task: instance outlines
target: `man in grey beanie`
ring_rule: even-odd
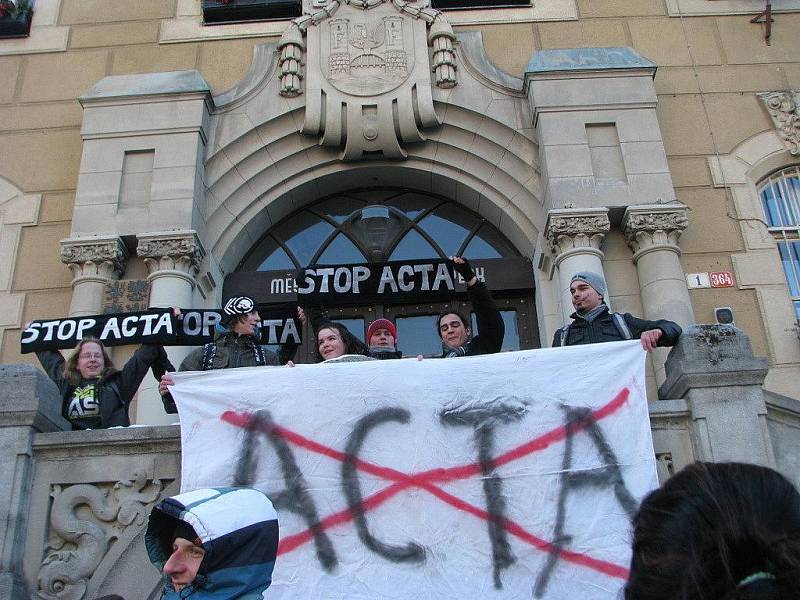
[[[586,271],[576,273],[571,277],[570,288],[571,298],[575,311],[571,316],[573,322],[555,331],[552,347],[616,341],[639,338],[645,351],[650,351],[657,347],[674,346],[682,332],[681,328],[674,322],[666,320],[651,321],[637,318],[629,314],[612,313],[603,300],[607,290],[606,283],[602,276],[596,273]]]

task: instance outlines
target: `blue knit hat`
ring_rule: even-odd
[[[605,281],[601,275],[591,272],[578,272],[571,277],[570,285],[577,280],[580,280],[586,283],[596,291],[600,296],[605,297],[607,289]]]

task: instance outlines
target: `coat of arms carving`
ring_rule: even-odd
[[[427,1],[411,3],[400,0],[335,0],[295,20],[283,36],[280,44],[281,94],[288,97],[306,93],[306,107],[303,133],[319,136],[321,145],[343,147],[343,160],[358,160],[373,156],[385,158],[402,158],[407,156],[402,144],[424,141],[424,128],[437,126],[440,122],[433,108],[431,72],[435,74],[435,85],[445,88],[456,86],[455,56],[452,30],[442,14],[428,7]]]

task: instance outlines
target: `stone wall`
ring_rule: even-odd
[[[60,400],[53,384],[37,370],[25,365],[4,365],[0,367],[0,389],[11,390],[0,397],[0,474],[5,482],[0,503],[0,597],[10,599],[82,600],[114,592],[128,598],[157,598],[159,576],[146,557],[142,538],[147,517],[156,500],[177,493],[180,483],[180,432],[178,426],[134,427],[82,432],[62,431],[69,426],[59,415]],[[766,359],[753,356],[748,338],[733,326],[691,326],[667,361],[667,380],[660,390],[664,399],[652,401],[649,408],[658,472],[662,481],[694,460],[751,462],[776,468],[800,487],[800,402],[763,391],[762,384],[766,370]]]
[[[680,237],[682,271],[734,271],[737,287],[688,292],[696,321],[712,321],[714,306],[732,306],[738,326],[750,335],[755,353],[769,358],[768,388],[783,395],[799,398],[800,348],[774,243],[766,230],[753,185],[775,168],[800,163],[800,159],[783,149],[757,93],[800,88],[800,2],[789,0],[776,12],[769,46],[765,41],[762,26],[749,21],[764,6],[759,0],[676,1],[624,0],[613,2],[542,0],[527,8],[457,11],[449,17],[458,33],[480,31],[487,60],[520,79],[537,51],[567,48],[630,47],[657,66],[653,83],[657,118],[676,199],[687,207],[690,225]],[[73,299],[70,272],[59,259],[60,241],[71,236],[75,197],[81,182],[80,163],[84,145],[81,135],[85,115],[77,99],[105,76],[197,69],[215,97],[245,80],[257,45],[278,40],[287,22],[202,27],[199,0],[151,0],[135,3],[76,0],[39,0],[30,39],[0,41],[0,189],[4,215],[13,212],[10,198],[24,206],[24,214],[3,221],[0,272],[8,275],[0,293],[9,317],[0,324],[0,361],[34,363],[33,357],[19,355],[19,327],[31,318],[67,315]],[[606,268],[619,306],[641,313],[640,275],[630,264],[629,251],[619,231],[611,231],[604,243]],[[126,264],[125,279],[144,279],[149,272],[144,261],[135,256]],[[521,168],[539,171],[538,156],[520,163]],[[736,174],[716,166],[724,163],[743,165]],[[561,314],[554,309],[544,330]],[[532,209],[522,216],[533,219]],[[121,358],[130,351],[117,350]]]

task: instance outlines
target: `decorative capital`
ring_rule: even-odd
[[[575,253],[587,253],[601,256],[600,247],[605,235],[610,229],[610,224],[607,207],[584,209],[553,209],[549,211],[545,232],[545,236],[552,252],[556,255],[555,264],[560,263],[567,255]]]
[[[61,240],[60,260],[71,269],[74,278],[85,277],[98,277],[106,279],[118,279],[124,271],[129,252],[119,237],[103,238],[97,238],[76,238]]]
[[[628,207],[623,218],[622,226],[626,241],[634,253],[634,263],[643,253],[654,250],[669,250],[680,254],[678,239],[688,225],[687,206],[678,203],[663,205],[641,205]]]
[[[177,231],[138,235],[137,255],[142,257],[151,275],[159,271],[178,271],[185,274],[194,275],[199,271],[200,264],[206,253],[195,231]]]
[[[800,90],[789,90],[785,91],[777,91],[757,94],[765,106],[772,119],[777,132],[786,147],[792,155],[800,155]]]

